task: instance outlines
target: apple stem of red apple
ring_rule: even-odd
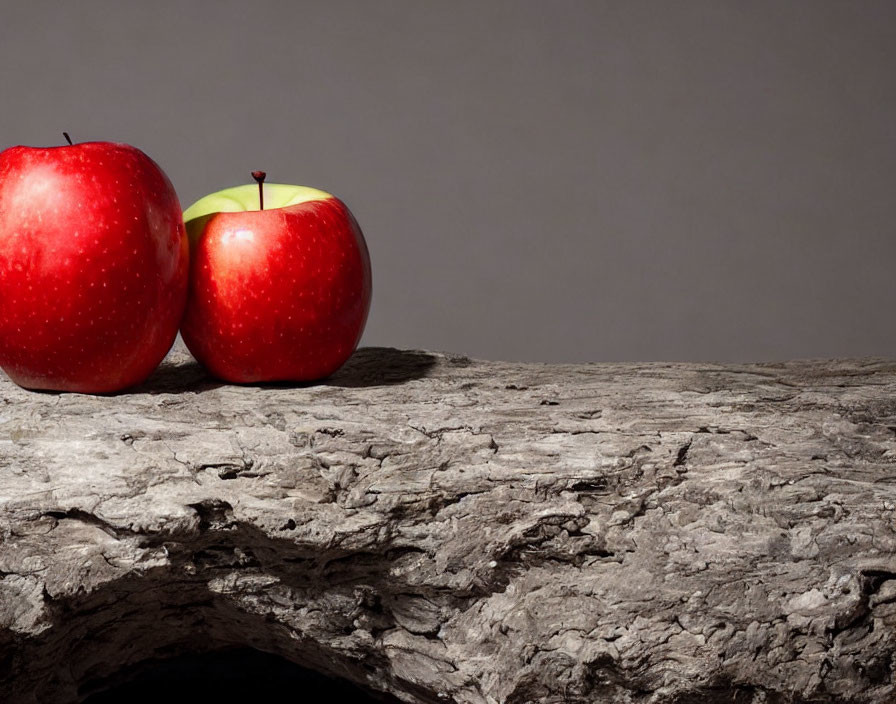
[[[73,143],[68,133],[64,131],[63,130],[63,135],[68,143],[69,145],[73,145]]]
[[[263,211],[264,207],[263,198],[263,184],[266,177],[266,172],[262,171],[252,171],[251,174],[254,180],[258,183],[259,193],[259,209]]]

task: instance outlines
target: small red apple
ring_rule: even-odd
[[[46,148],[15,146],[0,152],[0,365],[14,382],[25,388],[93,393],[113,392],[141,382],[153,371],[173,344],[186,300],[189,249],[177,194],[161,168],[139,149],[122,143],[90,142],[71,145]]]
[[[263,183],[264,172],[252,172],[259,184],[229,188],[196,201],[184,214],[192,250],[189,295],[181,332],[188,349],[212,374],[224,380],[239,383],[318,380],[335,372],[355,350],[363,331],[371,302],[371,270],[368,250],[361,229],[345,204],[331,194],[307,187]]]

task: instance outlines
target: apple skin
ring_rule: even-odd
[[[139,149],[123,143],[89,142],[43,149],[16,145],[0,153],[0,365],[13,381],[24,388],[89,393],[113,393],[143,381],[156,367],[174,342],[185,304],[189,269],[189,249],[179,201],[171,183],[160,167]]]
[[[258,186],[240,186],[207,196],[186,210],[185,219],[191,244],[190,294],[180,332],[190,352],[217,378],[236,383],[319,380],[332,374],[349,358],[360,340],[370,308],[372,285],[369,253],[361,229],[346,205],[334,196],[316,189],[278,184],[264,184],[266,210],[258,210]]]

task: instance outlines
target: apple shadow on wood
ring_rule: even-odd
[[[435,366],[437,359],[435,355],[419,350],[403,350],[381,347],[359,348],[337,372],[319,383],[330,386],[353,388],[397,385],[426,377],[431,369]]]
[[[247,384],[246,386],[265,388],[303,388],[322,386],[357,388],[399,385],[414,380],[425,378],[436,363],[437,357],[429,352],[381,347],[359,348],[339,370],[329,377],[316,382],[286,382]],[[201,392],[218,388],[226,383],[215,378],[194,359],[185,353],[180,353],[165,360],[146,381],[124,393],[175,393],[180,391]]]

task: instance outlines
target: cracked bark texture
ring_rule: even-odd
[[[175,351],[151,379],[132,393],[109,397],[29,392],[0,381],[0,700],[7,702],[76,702],[114,681],[116,672],[149,659],[236,645],[253,647],[409,702],[638,702],[894,702],[896,595],[896,362],[881,359],[800,361],[777,364],[527,364],[475,361],[457,356],[373,348],[360,350],[334,378],[316,385],[242,387],[215,383],[181,351]]]

